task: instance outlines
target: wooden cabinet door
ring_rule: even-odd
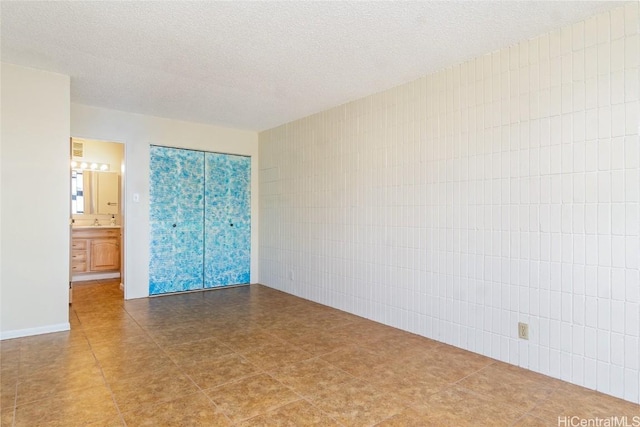
[[[103,271],[118,270],[120,265],[120,260],[119,239],[115,238],[107,238],[105,239],[93,239],[91,243],[90,270],[93,271]]]

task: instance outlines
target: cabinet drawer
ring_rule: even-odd
[[[87,270],[87,266],[85,261],[81,261],[77,262],[73,261],[75,262],[72,262],[72,266],[71,268],[73,272],[86,272]]]
[[[73,263],[82,262],[86,262],[87,258],[87,254],[86,250],[73,250],[72,253],[71,258]]]
[[[86,239],[107,238],[118,237],[120,234],[120,229],[116,228],[106,228],[102,229],[98,228],[91,229],[77,229],[73,230],[73,239]]]
[[[72,250],[85,250],[87,247],[87,241],[83,239],[73,239],[72,242]]]

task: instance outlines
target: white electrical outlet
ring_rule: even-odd
[[[528,328],[528,324],[527,323],[519,322],[518,325],[518,338],[528,340],[529,338]]]

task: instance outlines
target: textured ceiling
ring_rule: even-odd
[[[212,2],[27,1],[0,1],[2,61],[71,75],[71,102],[158,116],[252,130],[264,130],[414,79],[426,74],[579,20],[623,3],[602,1],[588,2],[573,1],[469,2],[434,1],[426,2]]]

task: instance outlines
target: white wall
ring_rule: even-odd
[[[68,76],[2,63],[1,72],[1,221],[0,229],[1,255],[0,292],[1,296],[0,333],[2,339],[68,329],[69,233],[69,129],[70,81]]]
[[[639,277],[640,179],[638,2],[469,61],[396,88],[260,133],[260,279],[263,284],[350,312],[635,402],[639,402],[640,281]],[[517,339],[518,321],[529,323],[530,341]]]
[[[124,206],[125,263],[124,267],[125,287],[125,299],[148,297],[149,231],[149,145],[159,145],[252,156],[252,194],[251,205],[252,225],[251,283],[258,281],[258,151],[258,136],[256,132],[238,130],[207,125],[160,118],[76,104],[71,104],[71,133],[73,137],[114,141],[125,143],[125,201]],[[133,201],[133,194],[139,194],[141,200],[137,203]]]

